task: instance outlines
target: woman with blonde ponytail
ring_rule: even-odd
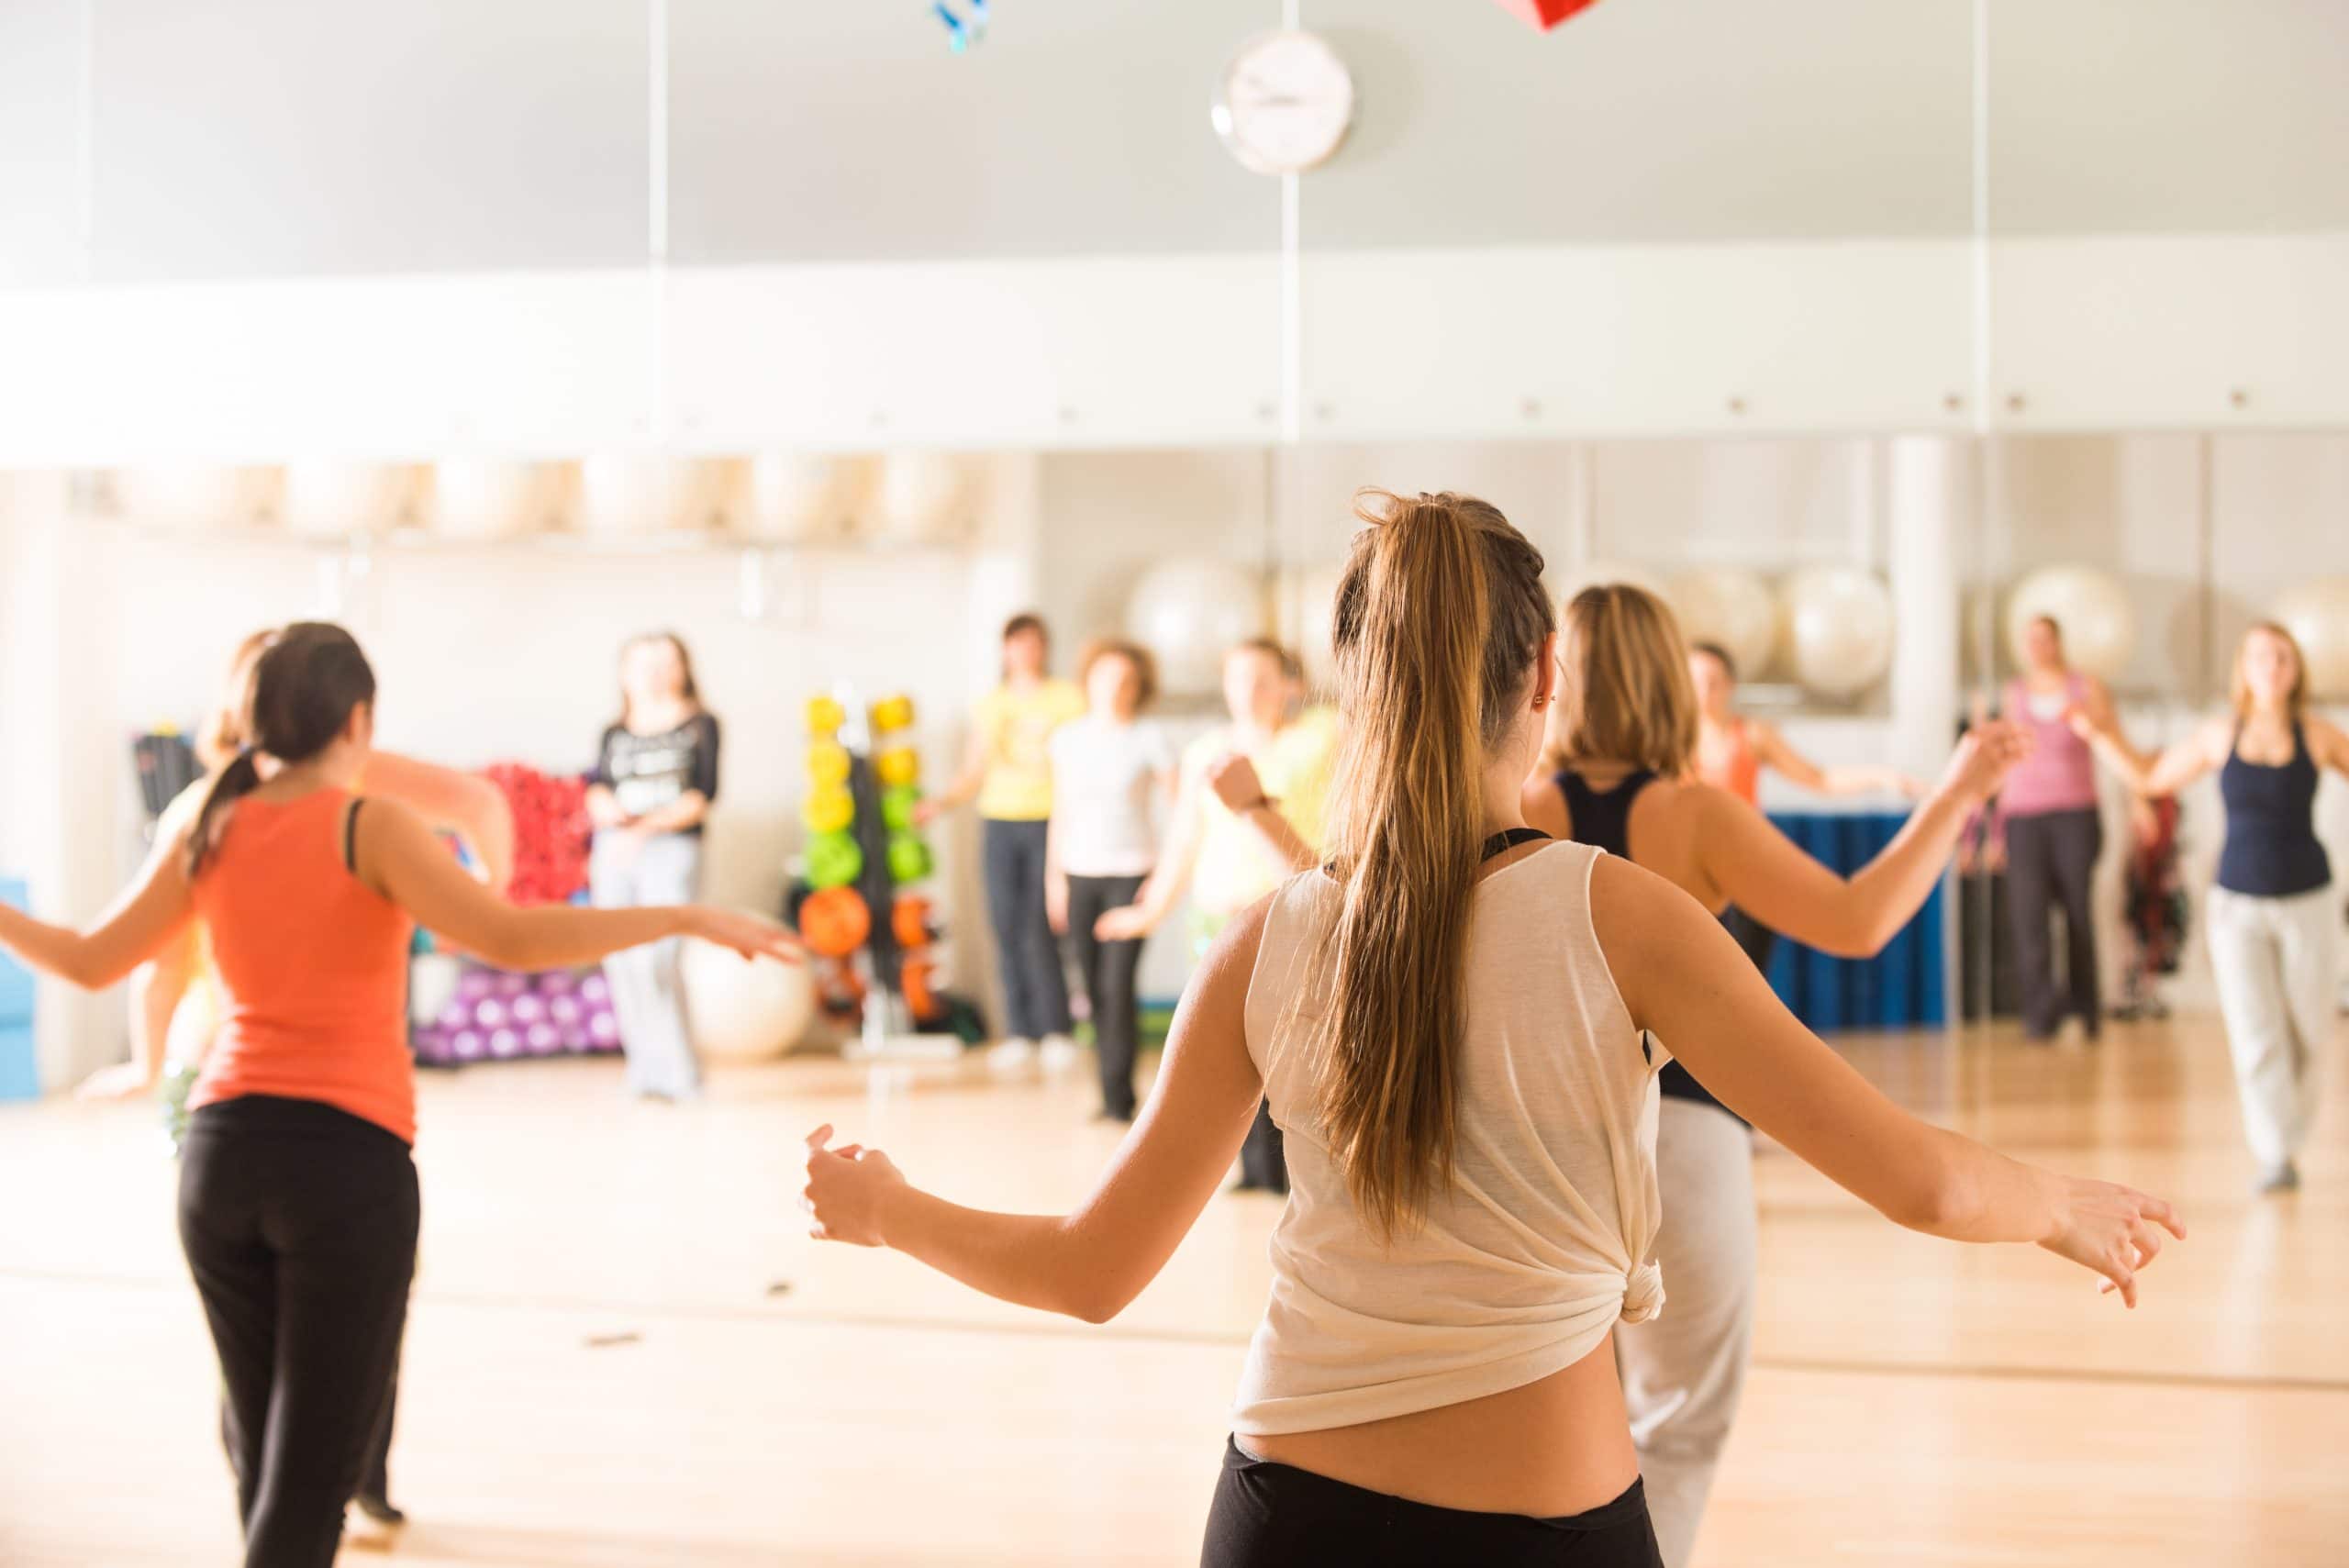
[[[1714,911],[1759,967],[1753,935],[1779,931],[1830,952],[1856,957],[1875,953],[1910,918],[1938,884],[1965,823],[2028,748],[2014,726],[1979,725],[1959,746],[1940,783],[1876,859],[1846,880],[1809,857],[1737,793],[1688,775],[1699,736],[1698,709],[1682,636],[1669,607],[1638,586],[1605,584],[1582,590],[1564,607],[1560,691],[1542,767],[1524,788],[1526,819],[1556,837],[1590,844],[1654,872]],[[1658,1259],[1675,1289],[1675,1311],[1617,1337],[1616,1357],[1666,1568],[1686,1563],[1742,1389],[1759,1277],[1749,1128],[1709,1091],[1698,1043],[1666,1038],[1674,1061],[1661,1070],[1657,1169],[1665,1217]]]
[[[1285,1133],[1293,1193],[1272,1240],[1274,1285],[1243,1374],[1201,1561],[1208,1568],[1316,1562],[1638,1565],[1659,1563],[1611,1348],[1615,1327],[1667,1309],[1652,1251],[1660,1218],[1654,1164],[1657,1068],[1642,1033],[1687,1043],[1690,1063],[1727,1102],[1898,1222],[1958,1240],[2036,1241],[2105,1275],[2131,1299],[2169,1207],[2128,1189],[2050,1176],[1920,1123],[1887,1101],[1788,1015],[1704,908],[1661,879],[1586,845],[1553,842],[1525,824],[1520,797],[1561,674],[1539,553],[1489,505],[1453,495],[1370,495],[1337,595],[1333,636],[1345,732],[1329,855],[1240,914],[1211,948],[1176,1017],[1155,1093],[1092,1195],[1071,1215],[1020,1216],[964,1209],[913,1187],[882,1151],[810,1134],[805,1201],[817,1238],[897,1249],[996,1297],[1101,1323],[1152,1279],[1216,1190],[1264,1094]]]

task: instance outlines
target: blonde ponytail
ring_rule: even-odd
[[[1463,1011],[1463,970],[1484,824],[1482,781],[1488,751],[1505,736],[1553,621],[1538,551],[1489,504],[1447,494],[1404,497],[1366,491],[1356,510],[1372,526],[1358,534],[1335,598],[1333,640],[1346,736],[1338,775],[1330,872],[1342,885],[1342,902],[1322,955],[1332,983],[1313,1045],[1318,1122],[1364,1215],[1386,1235],[1416,1220],[1453,1176],[1456,1060]]]

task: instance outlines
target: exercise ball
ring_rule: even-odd
[[[784,1055],[803,1038],[815,1013],[814,985],[807,966],[764,958],[746,960],[730,949],[697,940],[685,944],[679,965],[691,1035],[696,1050],[707,1058],[724,1062],[751,1062]]]
[[[1236,564],[1207,558],[1177,558],[1149,568],[1134,582],[1124,617],[1128,636],[1150,651],[1156,662],[1163,687],[1171,694],[1197,696],[1219,691],[1222,657],[1232,645],[1265,634],[1267,621],[1262,586],[1255,573]]]
[[[757,457],[751,464],[749,503],[740,516],[740,531],[761,539],[783,543],[839,537],[847,532],[862,490],[863,465],[856,461],[810,453],[781,453]]]
[[[279,511],[282,477],[277,470],[262,467],[180,465],[120,471],[113,475],[112,489],[118,515],[132,523],[183,530],[250,527],[273,520]]]
[[[882,462],[863,512],[865,532],[873,537],[902,542],[938,542],[966,534],[972,518],[975,488],[966,462],[951,453],[912,451],[889,454]]]
[[[538,531],[560,522],[569,487],[563,468],[554,463],[464,460],[440,463],[432,471],[429,516],[433,531],[456,539],[488,539],[508,538]]]
[[[1741,678],[1757,677],[1766,667],[1777,642],[1779,614],[1777,601],[1765,583],[1749,573],[1725,568],[1707,568],[1682,573],[1672,580],[1669,598],[1687,642],[1712,642],[1729,653]]]
[[[1805,568],[1787,576],[1779,593],[1784,610],[1781,652],[1787,667],[1806,691],[1828,697],[1849,698],[1877,682],[1889,668],[1894,648],[1892,606],[1887,591],[1873,574],[1852,567],[1834,565]]]
[[[2349,700],[2349,577],[2315,578],[2288,590],[2275,602],[2274,617],[2287,628],[2299,644],[2304,660],[2310,695],[2321,701]]]
[[[1344,568],[1332,564],[1308,568],[1297,584],[1297,616],[1296,646],[1311,684],[1319,691],[1333,690],[1336,679],[1333,638],[1335,596]]]
[[[2004,628],[2010,658],[2019,668],[2026,665],[2024,638],[2030,623],[2042,615],[2052,617],[2060,628],[2066,661],[2076,669],[2108,682],[2119,677],[2132,658],[2136,638],[2135,616],[2123,587],[2108,574],[2083,566],[2062,565],[2038,569],[2022,577],[2007,598]]]
[[[286,466],[282,507],[285,524],[293,532],[314,537],[331,537],[387,531],[410,520],[419,486],[420,472],[411,465],[335,462],[298,462]]]
[[[1560,577],[1559,603],[1564,606],[1586,587],[1622,584],[1637,587],[1669,604],[1671,596],[1662,577],[1642,567],[1619,561],[1595,560],[1562,573]]]
[[[733,483],[740,475],[735,466],[719,461],[640,455],[601,455],[581,462],[576,524],[582,533],[610,538],[672,532],[705,531],[724,526],[731,509]]]

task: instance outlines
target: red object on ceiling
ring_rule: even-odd
[[[1503,8],[1541,30],[1547,31],[1594,4],[1597,0],[1497,0]]]

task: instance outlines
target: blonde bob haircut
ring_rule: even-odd
[[[1673,612],[1658,597],[1632,584],[1610,584],[1585,587],[1564,604],[1558,645],[1562,679],[1543,762],[1549,770],[1601,761],[1629,762],[1670,779],[1681,776],[1693,765],[1698,733],[1698,706],[1687,669],[1687,649]]]

